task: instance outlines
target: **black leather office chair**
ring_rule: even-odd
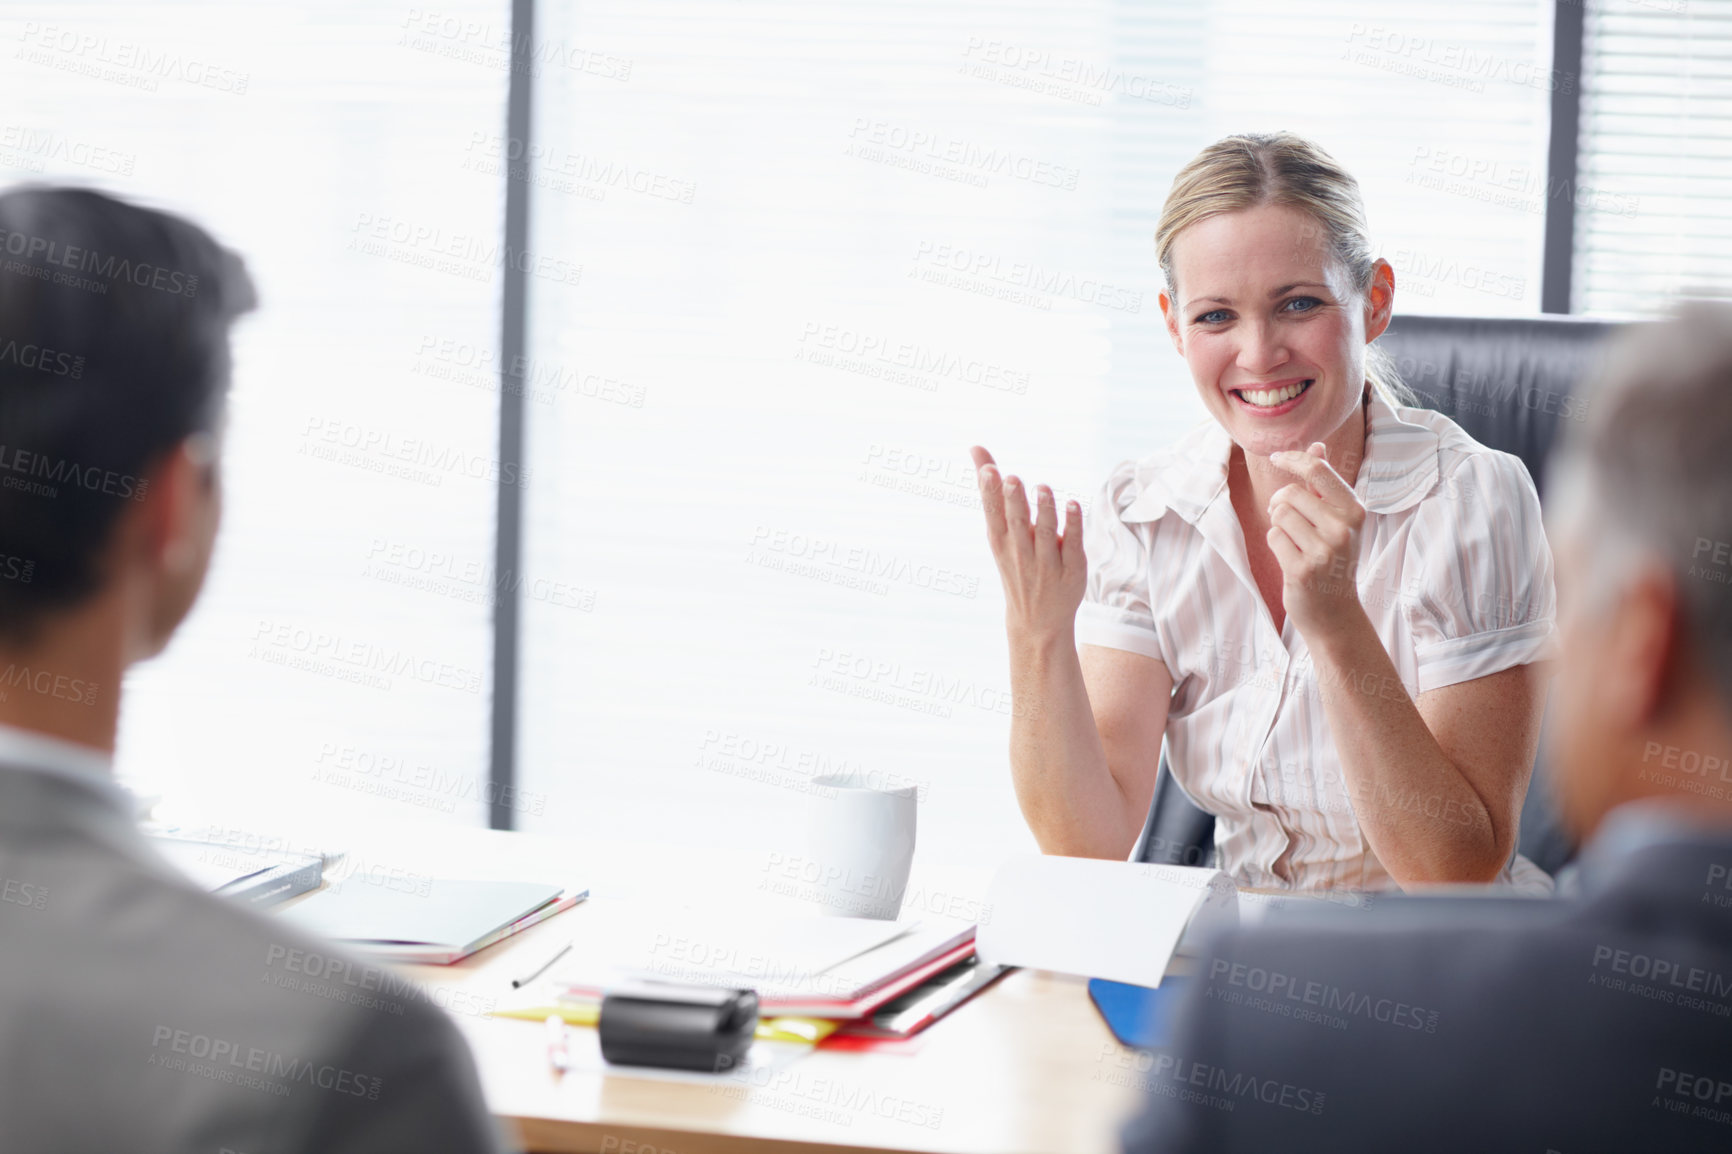
[[[1565,317],[1518,318],[1396,317],[1378,343],[1394,360],[1402,380],[1417,394],[1420,404],[1446,414],[1481,443],[1514,454],[1525,462],[1544,500],[1545,463],[1560,429],[1586,412],[1574,395],[1575,385],[1596,368],[1605,342],[1617,325]],[[1212,861],[1214,818],[1193,804],[1173,782],[1163,750],[1154,799],[1131,860],[1199,865]],[[1576,847],[1560,826],[1543,757],[1537,762],[1521,820],[1519,851],[1553,874],[1574,856]]]

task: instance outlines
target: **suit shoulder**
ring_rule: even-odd
[[[1475,971],[1506,975],[1523,969],[1542,962],[1553,949],[1561,949],[1592,929],[1581,924],[1579,911],[1562,902],[1530,897],[1490,898],[1396,898],[1374,908],[1327,909],[1230,929],[1211,939],[1208,960],[1261,965],[1300,958],[1321,974],[1396,974],[1459,975],[1465,982]]]

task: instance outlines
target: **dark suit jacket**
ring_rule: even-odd
[[[127,794],[93,775],[0,766],[0,1149],[33,1152],[127,1151],[133,1154],[311,1154],[315,1152],[492,1152],[499,1146],[466,1045],[449,1019],[414,987],[291,927],[201,892],[158,856],[133,826]],[[362,982],[330,981],[344,962]]]
[[[1228,931],[1207,949],[1177,1017],[1170,1048],[1133,1062],[1148,1096],[1145,1109],[1123,1132],[1129,1152],[1329,1151],[1513,1151],[1578,1154],[1594,1151],[1732,1152],[1732,834],[1684,830],[1639,807],[1625,807],[1584,855],[1576,894],[1551,899],[1395,898],[1364,911],[1340,909]]]

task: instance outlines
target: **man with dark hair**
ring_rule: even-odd
[[[392,980],[309,936],[202,892],[161,859],[135,829],[129,797],[110,780],[123,673],[130,664],[160,652],[195,600],[209,564],[220,513],[218,446],[229,376],[229,326],[255,302],[242,262],[191,223],[89,191],[31,187],[0,193],[0,1147],[25,1151],[478,1151],[498,1148],[467,1049],[452,1023],[409,984]],[[311,958],[322,971],[362,975],[384,993],[361,1004],[322,997],[296,980]]]
[[[1732,307],[1700,303],[1625,336],[1586,395],[1587,415],[1554,457],[1548,514],[1558,565],[1561,647],[1547,736],[1563,815],[1576,837],[1589,839],[1573,894],[1548,901],[1445,896],[1390,899],[1373,909],[1280,920],[1222,934],[1204,954],[1166,1051],[1148,1061],[1149,1103],[1123,1135],[1129,1151],[1558,1151],[1732,1151]]]

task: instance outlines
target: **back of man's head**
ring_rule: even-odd
[[[229,381],[228,330],[233,320],[255,304],[253,287],[239,259],[196,226],[180,218],[132,205],[94,191],[31,186],[0,193],[0,645],[31,645],[46,619],[88,597],[103,585],[102,553],[129,500],[142,498],[151,466],[195,434],[216,432]]]
[[[1732,816],[1732,305],[1693,301],[1662,322],[1637,326],[1610,349],[1604,369],[1584,389],[1586,418],[1566,436],[1556,455],[1548,516],[1556,540],[1564,643],[1552,727],[1566,815],[1585,834],[1617,803],[1643,796],[1676,795]]]

